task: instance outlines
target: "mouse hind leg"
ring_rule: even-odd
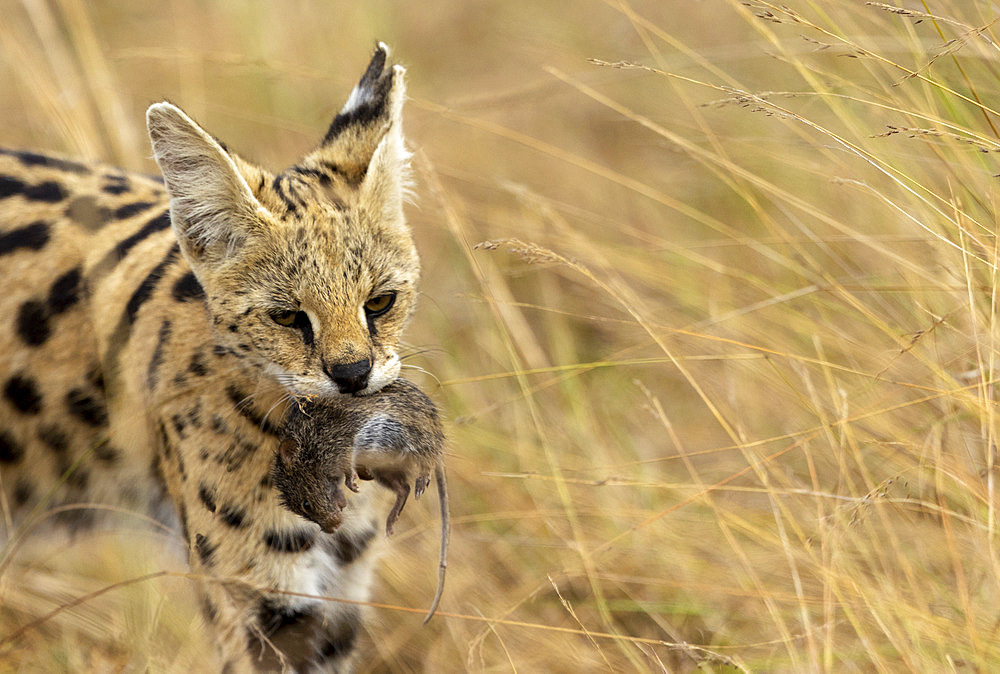
[[[396,500],[386,520],[386,536],[392,535],[393,531],[394,525],[400,516],[410,493],[410,488],[406,473],[399,471],[377,471],[373,474],[377,482],[391,491],[396,494]]]

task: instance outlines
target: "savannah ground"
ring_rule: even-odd
[[[436,581],[437,509],[432,497],[408,506],[381,564],[358,671],[992,671],[1000,666],[1000,569],[997,484],[998,190],[1000,167],[1000,10],[986,0],[913,0],[902,10],[864,1],[651,0],[239,3],[0,0],[0,144],[63,152],[154,173],[142,122],[146,105],[169,97],[239,152],[272,168],[285,167],[321,136],[381,38],[410,70],[406,130],[415,155],[416,197],[408,212],[425,267],[421,307],[408,333],[407,376],[425,387],[447,415],[453,532],[447,589],[438,617],[420,625]],[[180,539],[136,522],[41,548],[30,542],[0,550],[0,671],[210,671],[203,653],[211,651],[184,567]]]

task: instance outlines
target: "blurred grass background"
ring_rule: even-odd
[[[991,671],[1000,665],[1000,578],[996,495],[997,195],[1000,107],[996,6],[984,0],[928,0],[897,7],[856,1],[662,0],[271,2],[0,0],[0,144],[58,151],[154,172],[142,124],[146,105],[169,97],[244,156],[276,169],[288,165],[317,142],[364,67],[375,39],[386,41],[410,71],[406,131],[415,156],[418,198],[408,214],[425,264],[422,305],[408,335],[416,364],[435,376],[411,375],[431,392],[449,418],[453,546],[443,610],[428,626],[398,607],[425,607],[434,593],[437,536],[434,499],[409,507],[383,557],[358,671]],[[0,668],[20,670],[212,671],[210,652],[186,578],[163,576],[113,589],[0,644]],[[134,536],[105,531],[34,557],[22,549],[5,560],[0,585],[0,641],[46,611],[117,582],[178,565],[178,544],[153,533],[138,555]]]

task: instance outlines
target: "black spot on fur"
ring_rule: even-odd
[[[107,421],[107,411],[103,401],[98,400],[77,387],[66,394],[66,403],[70,414],[92,427],[99,427],[105,425]]]
[[[169,210],[165,210],[148,221],[144,226],[134,233],[116,244],[95,267],[95,276],[111,270],[120,261],[139,243],[155,233],[169,228],[171,224]]]
[[[22,373],[13,376],[8,379],[4,387],[4,396],[13,407],[24,414],[37,414],[42,408],[42,398],[35,380]]]
[[[86,377],[87,381],[98,391],[103,394],[105,391],[104,379],[100,364],[95,362],[90,367],[87,372]]]
[[[325,540],[325,545],[341,564],[347,565],[352,563],[362,556],[375,536],[375,530],[368,529],[357,534],[352,535],[345,532],[337,532]]]
[[[23,456],[23,449],[13,438],[9,433],[0,430],[0,463],[15,463],[21,460]]]
[[[166,210],[149,220],[143,227],[117,244],[115,250],[119,259],[124,258],[133,247],[156,232],[168,229],[171,225],[170,214],[169,210]]]
[[[196,534],[195,543],[195,548],[202,563],[206,566],[211,566],[213,557],[217,547],[210,542],[207,536],[200,533]]]
[[[202,596],[202,610],[208,622],[214,624],[217,619],[217,610],[211,599],[206,596]]]
[[[183,482],[187,480],[187,475],[185,463],[181,452],[176,452],[176,461],[178,472]]]
[[[41,250],[50,239],[50,226],[46,223],[39,221],[0,235],[0,256],[11,253],[19,249]]]
[[[46,303],[36,300],[25,301],[19,308],[16,323],[17,333],[24,342],[31,346],[41,345],[51,336],[52,328],[50,319],[55,315],[66,311],[79,301],[83,286],[80,268],[74,268],[60,276],[51,286]]]
[[[0,175],[0,199],[7,198],[23,192],[25,188],[25,183],[11,176],[5,175]]]
[[[118,195],[130,190],[129,184],[124,182],[118,183],[110,183],[103,185],[101,189],[106,193],[113,195]]]
[[[158,333],[157,341],[147,369],[147,384],[151,390],[155,389],[158,381],[159,371],[164,359],[164,349],[166,344],[170,338],[171,332],[171,322],[165,318],[161,324]]]
[[[215,433],[222,434],[227,434],[230,432],[228,427],[221,415],[216,414],[212,416],[210,423],[210,427]]]
[[[290,171],[302,176],[316,178],[321,185],[327,185],[331,182],[332,178],[330,174],[318,169],[298,166],[297,166],[290,169]]]
[[[298,553],[310,549],[315,541],[315,535],[306,531],[301,530],[281,531],[268,530],[265,534],[264,539],[264,543],[271,549],[278,552],[289,553]]]
[[[68,465],[63,468],[62,466],[60,473],[65,476],[66,484],[70,487],[81,491],[86,489],[89,482],[90,474],[87,469],[80,465],[74,466]]]
[[[166,427],[161,419],[156,425],[157,439],[160,447],[164,456],[168,458],[172,456],[173,448],[166,430]]]
[[[175,243],[161,261],[143,280],[133,293],[126,305],[124,317],[130,327],[134,323],[138,312],[142,305],[150,299],[165,269],[174,262],[179,253],[179,246]]]
[[[189,531],[189,521],[186,507],[183,501],[179,501],[177,505],[178,518],[180,522],[183,536],[185,540],[190,540]]]
[[[295,193],[286,175],[280,174],[274,178],[272,185],[273,188],[284,203],[289,213],[293,216],[297,214],[298,208],[295,198]]]
[[[67,434],[57,426],[49,424],[41,427],[38,434],[39,438],[46,446],[59,455],[64,455],[68,452],[70,440]]]
[[[196,401],[193,406],[189,408],[186,415],[188,424],[194,428],[201,428],[202,424],[201,415],[201,405],[200,401]]]
[[[203,355],[199,352],[195,352],[192,357],[188,369],[190,373],[200,377],[205,376],[208,372]]]
[[[95,447],[94,454],[98,460],[108,464],[113,464],[117,462],[120,456],[120,451],[106,442],[102,442]]]
[[[0,155],[4,155],[14,157],[25,167],[45,167],[78,174],[85,174],[90,172],[90,168],[85,165],[77,162],[54,157],[51,157],[28,151],[21,151],[5,149],[0,149]]]
[[[29,502],[32,498],[34,493],[34,488],[32,484],[23,478],[19,478],[16,482],[13,494],[14,501],[17,506],[22,506]]]
[[[269,422],[255,412],[252,406],[252,402],[245,393],[230,385],[226,391],[228,396],[239,414],[245,418],[261,431],[273,435],[277,435],[277,429]]]
[[[199,498],[201,501],[210,512],[215,513],[216,511],[216,505],[213,493],[207,485],[201,484],[199,488]]]
[[[126,219],[144,211],[155,205],[153,202],[135,202],[121,206],[115,210],[114,215],[116,219]]]
[[[182,439],[186,438],[186,422],[179,414],[173,414],[171,417],[171,422],[179,438]]]
[[[246,512],[241,508],[230,504],[221,506],[217,513],[222,522],[229,526],[237,529],[242,528],[246,525]]]
[[[22,340],[30,346],[38,346],[44,343],[51,335],[48,310],[45,304],[36,300],[30,300],[25,302],[19,307],[16,324],[17,333]]]
[[[132,188],[127,177],[123,175],[107,175],[105,178],[107,182],[100,187],[105,193],[113,195],[118,195],[128,191]]]
[[[49,312],[53,315],[59,314],[66,311],[79,301],[82,288],[82,274],[79,266],[62,274],[51,286],[48,297]]]
[[[96,516],[94,511],[84,506],[63,501],[65,502],[53,504],[59,506],[70,506],[69,509],[56,512],[54,518],[57,523],[67,529],[72,536],[83,530],[93,527],[96,521]]]
[[[335,162],[327,160],[323,160],[318,163],[330,174],[334,175],[342,173],[340,166]]]
[[[282,604],[278,598],[263,597],[258,605],[256,620],[257,625],[248,630],[248,645],[252,652],[260,653],[260,659],[256,664],[263,671],[276,671],[282,669],[282,661],[278,657],[275,650],[281,653],[289,666],[295,671],[313,671],[312,664],[315,659],[316,645],[326,625],[325,616],[315,607],[295,608]]]
[[[29,186],[23,189],[23,194],[26,199],[34,201],[39,201],[49,203],[55,203],[64,199],[67,195],[66,191],[59,183],[52,181],[45,181],[37,185]]]
[[[350,654],[353,649],[358,637],[358,627],[360,617],[355,609],[342,616],[340,620],[334,623],[327,625],[325,634],[318,645],[317,654],[322,661],[327,661],[344,657]]]
[[[205,300],[205,292],[192,271],[188,271],[177,280],[173,286],[172,293],[174,299],[180,302],[186,302],[196,300]]]
[[[159,453],[154,453],[150,460],[150,471],[153,476],[155,476],[160,484],[165,484],[165,477],[162,470],[162,462]]]
[[[217,457],[218,462],[226,467],[227,472],[233,472],[243,465],[244,461],[258,451],[258,445],[244,441],[238,436],[231,441],[231,442],[225,451]]]
[[[307,608],[297,609],[281,604],[279,600],[264,597],[258,606],[257,615],[257,622],[265,636],[269,637],[282,627],[302,622],[315,614],[314,610]]]

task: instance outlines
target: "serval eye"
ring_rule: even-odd
[[[396,292],[389,292],[369,299],[364,305],[365,311],[368,317],[373,317],[381,315],[387,312],[394,304],[396,297]]]
[[[297,312],[295,311],[273,311],[268,314],[274,322],[282,326],[290,327],[295,323]]]

